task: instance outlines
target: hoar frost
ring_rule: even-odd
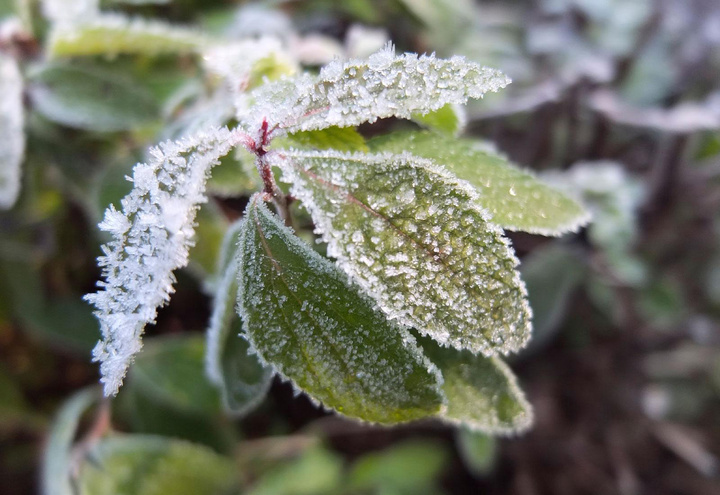
[[[0,53],[0,209],[7,209],[13,206],[19,194],[21,178],[21,167],[25,149],[23,106],[22,97],[23,85],[21,73],[15,60]]]
[[[122,201],[122,211],[109,206],[99,227],[113,235],[113,240],[102,247],[104,254],[99,260],[105,280],[99,283],[101,291],[86,296],[87,300],[96,306],[103,339],[93,350],[94,359],[101,362],[102,381],[106,395],[114,395],[120,386],[132,358],[141,348],[141,335],[146,324],[154,322],[158,307],[167,302],[175,281],[172,271],[187,264],[189,249],[193,244],[194,219],[200,203],[205,201],[204,191],[210,168],[237,143],[238,135],[224,128],[174,142],[167,142],[150,150],[150,161],[136,165],[131,179],[135,187]]]

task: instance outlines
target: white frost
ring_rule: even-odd
[[[304,75],[264,85],[253,93],[255,104],[249,112],[239,111],[239,119],[252,127],[264,118],[284,131],[291,132],[320,129],[332,126],[348,127],[388,117],[410,118],[415,113],[426,113],[437,110],[449,103],[464,104],[470,98],[481,98],[485,93],[499,90],[510,83],[510,79],[499,71],[473,63],[462,57],[439,59],[432,55],[418,55],[410,53],[396,55],[391,44],[364,60],[334,61],[324,67],[318,76]]]
[[[6,209],[11,208],[17,199],[20,190],[21,174],[21,166],[25,150],[25,139],[23,125],[24,120],[22,99],[23,85],[22,76],[15,60],[0,53],[0,209]]]
[[[134,356],[141,348],[141,338],[145,325],[155,321],[157,308],[168,301],[174,281],[173,270],[187,265],[189,248],[193,245],[194,221],[199,204],[205,201],[204,191],[210,168],[237,143],[238,135],[223,127],[174,142],[168,141],[150,150],[150,161],[136,165],[132,179],[135,188],[122,200],[122,212],[112,206],[107,210],[100,228],[111,233],[114,239],[102,246],[104,254],[98,261],[103,268],[104,281],[98,283],[102,290],[86,296],[87,300],[96,306],[103,338],[93,350],[94,359],[101,362],[101,381],[108,396],[116,393]]]

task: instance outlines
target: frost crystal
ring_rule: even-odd
[[[237,134],[223,128],[173,142],[168,141],[150,150],[150,161],[135,166],[132,179],[135,188],[122,200],[122,212],[109,206],[99,227],[113,235],[113,240],[103,246],[104,255],[98,259],[106,281],[98,283],[102,290],[86,296],[87,300],[96,306],[103,338],[93,350],[94,359],[101,362],[101,379],[106,396],[117,393],[132,358],[141,348],[141,335],[146,324],[154,322],[158,307],[167,302],[174,282],[173,270],[185,266],[188,261],[188,252],[193,243],[195,217],[199,204],[205,201],[204,190],[210,168],[238,142]]]
[[[20,190],[21,174],[21,167],[25,149],[23,106],[22,99],[23,83],[21,73],[15,60],[0,53],[0,209],[6,209],[11,208],[17,199]]]
[[[321,129],[331,126],[349,127],[387,117],[409,118],[415,113],[425,113],[437,110],[449,103],[464,104],[470,98],[481,98],[485,93],[498,90],[509,84],[510,79],[499,71],[470,62],[462,57],[438,59],[433,55],[419,55],[407,53],[396,57],[393,46],[388,44],[384,49],[372,55],[366,60],[334,61],[323,68],[318,76],[305,75],[262,86],[253,94],[256,103],[250,113],[240,110],[239,119],[254,127],[258,116],[287,132]]]
[[[429,160],[406,154],[371,154],[282,150],[269,154],[270,159],[284,171],[283,180],[292,184],[292,194],[301,200],[311,214],[318,230],[328,244],[328,254],[338,260],[339,265],[373,297],[389,317],[432,337],[440,343],[489,355],[517,351],[529,340],[531,311],[526,300],[526,289],[516,269],[518,262],[500,229],[489,221],[489,215],[478,206],[478,193],[467,182],[459,180]]]

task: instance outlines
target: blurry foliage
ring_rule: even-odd
[[[580,492],[585,484],[541,463],[543,456],[564,449],[562,431],[575,432],[571,445],[606,430],[574,431],[572,418],[588,410],[576,403],[590,387],[592,410],[610,408],[613,397],[582,375],[577,385],[562,366],[574,360],[610,361],[609,370],[626,370],[628,360],[639,375],[605,377],[619,395],[629,389],[637,403],[631,434],[642,424],[684,423],[694,434],[675,444],[665,434],[659,459],[677,458],[693,468],[682,472],[679,493],[712,493],[712,480],[692,478],[698,470],[682,446],[716,459],[720,408],[720,199],[720,92],[720,10],[715,2],[676,0],[549,0],[475,3],[444,0],[372,0],[291,2],[280,7],[239,7],[230,1],[107,0],[103,5],[126,13],[201,24],[211,36],[243,37],[261,32],[285,36],[302,49],[303,33],[321,33],[327,54],[349,49],[344,36],[351,22],[383,28],[401,49],[463,55],[508,73],[515,81],[507,90],[470,105],[467,132],[492,140],[512,159],[552,180],[554,170],[569,170],[564,178],[593,212],[595,222],[578,236],[560,242],[514,237],[535,315],[535,339],[517,363],[532,400],[539,399],[539,432],[522,444],[459,429],[454,439],[396,441],[385,450],[338,434],[324,417],[299,398],[289,408],[291,388],[277,382],[257,411],[239,422],[223,415],[221,395],[204,380],[201,338],[161,335],[202,328],[209,312],[201,281],[214,272],[223,231],[243,210],[242,198],[257,187],[241,156],[226,156],[209,186],[214,199],[202,209],[200,241],[172,303],[162,314],[123,391],[112,407],[113,429],[95,437],[89,427],[106,413],[96,390],[75,391],[97,380],[87,354],[97,338],[96,321],[79,296],[89,291],[98,275],[94,263],[102,240],[94,227],[105,205],[118,202],[131,187],[124,179],[152,141],[183,134],[204,110],[211,120],[219,113],[206,98],[215,83],[203,79],[191,54],[44,59],[41,48],[49,30],[36,1],[0,2],[0,20],[15,15],[20,20],[1,24],[0,49],[24,61],[27,147],[20,198],[12,210],[0,212],[0,438],[4,443],[0,473],[7,494],[30,492],[35,477],[32,471],[40,445],[48,438],[43,481],[45,493],[163,493],[158,487],[172,486],[175,493],[342,494],[466,493],[478,486],[510,487],[506,474],[522,472],[542,490],[559,492],[553,476]],[[651,452],[627,450],[646,461],[635,464],[635,482],[662,487],[676,469],[653,468]],[[452,115],[419,124],[454,132]],[[461,462],[467,479],[461,487],[446,480]],[[562,383],[555,390],[562,399],[548,393],[546,381]],[[574,459],[563,465],[563,471],[579,472]],[[622,353],[606,353],[618,341]]]

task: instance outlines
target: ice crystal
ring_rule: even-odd
[[[158,307],[167,302],[174,282],[173,270],[187,265],[189,249],[193,243],[195,216],[200,203],[205,201],[204,190],[210,168],[237,143],[238,135],[224,128],[206,132],[174,142],[168,141],[150,150],[150,161],[135,166],[132,179],[134,188],[122,201],[122,212],[110,205],[99,227],[113,236],[112,240],[103,246],[104,256],[99,258],[105,280],[99,283],[100,291],[86,296],[87,300],[96,306],[103,338],[93,350],[94,359],[101,362],[101,381],[106,395],[114,395],[120,386],[132,358],[141,349],[141,335],[146,324],[154,322]]]
[[[518,262],[500,229],[490,222],[488,213],[480,208],[476,190],[466,182],[459,180],[429,160],[406,154],[373,154],[283,150],[269,154],[270,159],[284,171],[283,180],[292,184],[292,194],[301,200],[311,214],[317,229],[328,244],[328,254],[338,260],[339,265],[375,299],[388,316],[407,326],[412,326],[442,343],[490,355],[519,350],[529,338],[531,312],[526,300],[526,289],[516,269]]]
[[[22,96],[23,88],[23,81],[18,65],[14,59],[0,53],[0,205],[0,209],[7,209],[13,206],[19,194],[21,178],[21,167],[25,149],[25,141],[23,125],[24,120]]]
[[[313,251],[265,207],[257,194],[251,199],[239,245],[239,300],[246,334],[260,357],[314,398],[344,414],[369,421],[391,423],[416,419],[439,411],[443,400],[439,389],[442,379],[437,369],[422,353],[409,331],[391,323],[376,309],[373,301],[365,296],[330,262]]]
[[[259,117],[267,119],[269,123],[282,131],[292,132],[319,129],[331,126],[349,127],[387,117],[409,118],[415,113],[425,113],[437,110],[450,103],[464,104],[470,98],[481,98],[485,93],[501,89],[510,82],[509,78],[497,70],[480,66],[461,57],[440,60],[433,55],[419,55],[408,53],[397,56],[389,43],[385,48],[364,60],[334,61],[324,67],[318,76],[304,75],[261,86],[253,95],[255,103],[250,113],[240,107],[240,120],[254,126]]]

